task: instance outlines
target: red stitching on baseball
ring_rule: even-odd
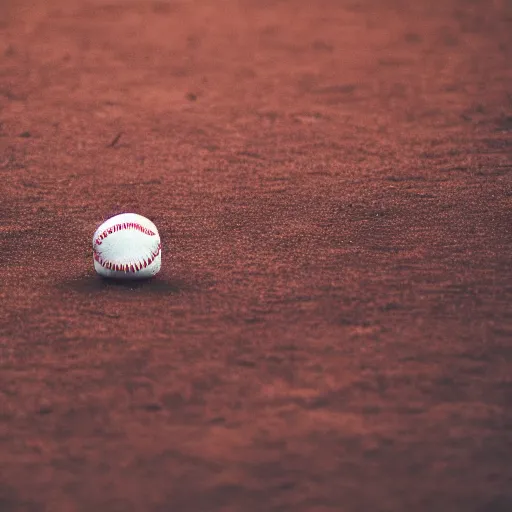
[[[96,238],[95,243],[97,245],[101,245],[102,241],[109,235],[117,231],[128,229],[134,229],[140,231],[145,234],[150,236],[154,236],[155,234],[151,229],[146,228],[138,223],[133,222],[131,223],[125,223],[117,224],[105,230]]]
[[[133,264],[120,264],[112,262],[107,260],[103,260],[96,250],[93,251],[94,260],[99,263],[103,267],[112,270],[119,271],[127,273],[134,273],[150,265],[155,259],[159,254],[161,250],[161,243],[159,243],[156,251],[151,253],[151,256],[148,258]]]

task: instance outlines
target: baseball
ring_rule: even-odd
[[[93,253],[94,267],[97,273],[104,277],[123,279],[130,279],[149,278],[159,272],[161,265],[161,242],[156,226],[149,219],[134,213],[124,213],[110,218],[98,227],[93,237]]]

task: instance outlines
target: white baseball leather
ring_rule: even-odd
[[[98,227],[93,237],[93,251],[94,267],[97,273],[104,277],[127,279],[149,278],[159,272],[161,265],[161,242],[156,226],[149,219],[134,213],[125,213],[110,218]]]

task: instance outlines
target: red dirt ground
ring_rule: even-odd
[[[512,3],[508,0],[337,0],[161,0],[1,0],[0,7],[1,338],[0,347],[0,511],[5,512],[402,512],[512,511]],[[130,286],[102,281],[93,272],[91,236],[103,219],[126,210],[149,216],[161,230],[164,268],[154,281]]]

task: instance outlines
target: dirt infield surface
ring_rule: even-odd
[[[512,505],[512,2],[508,0],[294,0],[0,0],[0,296],[0,512],[510,512]],[[104,218],[131,210],[153,219],[163,239],[163,271],[151,282],[125,285],[100,280],[92,269],[92,234]]]

